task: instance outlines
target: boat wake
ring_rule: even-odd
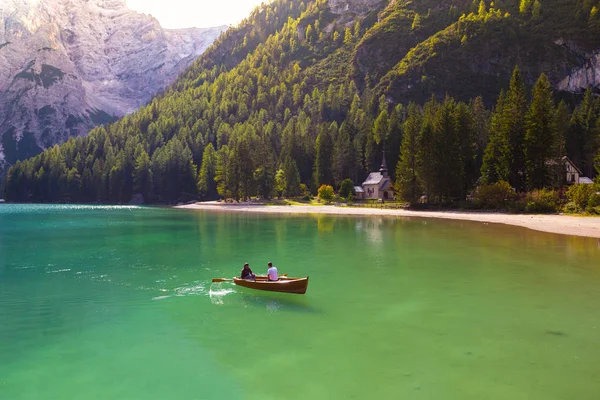
[[[236,291],[232,288],[223,288],[221,283],[213,283],[210,287],[208,294],[212,304],[219,305],[224,305],[224,297],[229,294]]]

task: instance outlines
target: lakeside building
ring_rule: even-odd
[[[390,200],[394,199],[394,190],[392,182],[389,176],[385,156],[384,154],[379,172],[371,172],[361,186],[355,186],[354,188],[356,195],[356,199],[363,200],[373,199],[384,200]]]
[[[593,184],[593,180],[589,178],[584,176],[581,170],[566,156],[561,159],[563,160],[566,176],[566,182],[568,185],[579,184]]]

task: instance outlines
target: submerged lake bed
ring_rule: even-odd
[[[600,242],[596,239],[556,235],[507,226],[469,222],[382,217],[278,216],[204,212],[143,207],[0,205],[0,399],[120,398],[135,399],[284,399],[410,398],[415,399],[597,399],[600,389]],[[245,261],[257,273],[265,274],[268,260],[289,276],[311,276],[306,296],[258,292],[225,283],[211,284],[211,278],[238,275]]]

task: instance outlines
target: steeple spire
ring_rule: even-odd
[[[380,168],[380,173],[383,175],[381,176],[387,177],[388,175],[388,170],[385,155],[385,150],[383,150],[383,154],[381,167]]]

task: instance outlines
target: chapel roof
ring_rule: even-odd
[[[373,185],[378,184],[382,181],[383,177],[382,173],[378,172],[372,172],[363,183],[363,187],[365,185]]]

